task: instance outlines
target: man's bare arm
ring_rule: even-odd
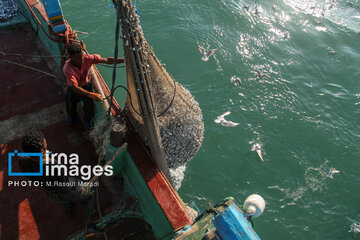
[[[73,91],[77,94],[91,98],[98,102],[102,102],[103,101],[103,97],[99,94],[98,93],[90,92],[78,86],[71,86],[72,91]]]
[[[110,64],[114,64],[114,59],[113,57],[109,57],[107,58],[101,58],[100,63]],[[117,64],[122,63],[124,62],[124,58],[118,58],[116,62]]]

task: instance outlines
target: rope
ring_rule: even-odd
[[[45,58],[57,58],[64,57],[64,55],[60,55],[48,56],[36,55],[26,54],[12,53],[0,51],[0,54],[4,56],[8,55],[11,56],[15,56],[30,57]]]
[[[103,64],[97,64],[97,66],[101,66],[111,68],[123,68],[126,66],[116,66],[116,67]]]
[[[194,201],[193,200],[191,204],[196,210],[198,215],[202,214],[201,213],[199,209]]]
[[[251,224],[252,228],[254,228],[254,224],[252,220],[252,216],[248,216],[247,219]]]
[[[77,40],[77,33],[73,30],[72,29],[66,20],[64,20],[65,26],[66,24],[66,29],[64,33],[56,33],[51,27],[49,23],[48,27],[48,31],[53,35],[59,38],[60,39],[55,41],[58,42],[63,42],[67,47],[70,43],[75,42],[80,43],[83,47],[84,50],[86,47],[82,41]]]
[[[119,25],[120,16],[121,15],[117,14],[117,18],[115,34],[115,41],[114,60],[113,72],[112,81],[112,86],[110,96],[111,97],[110,100],[108,112],[108,116],[110,116],[111,111],[113,103],[113,96],[115,89],[116,71],[117,65],[116,67],[118,56],[118,45],[119,31],[120,23]],[[100,207],[99,197],[98,188],[96,188],[97,204],[98,209],[99,217],[102,218],[102,215]],[[117,154],[114,154],[113,159],[115,159],[116,155],[121,152],[122,150],[128,144],[124,144],[119,150],[117,153]],[[108,239],[106,231],[105,230],[103,234],[105,239],[106,240]],[[99,163],[101,161],[100,157],[99,159]]]
[[[96,199],[98,214],[100,219],[102,219],[103,215],[102,217],[102,214],[100,206],[99,195],[98,187],[97,186],[95,190],[96,194]],[[105,231],[104,231],[103,235],[104,235],[105,240],[107,240],[107,235]]]
[[[115,153],[112,157],[103,167],[105,167],[111,164],[116,158],[124,149],[126,146],[127,148],[127,143],[124,143]],[[95,190],[96,192],[96,201],[99,218],[102,219],[103,216],[101,211],[99,195],[98,186],[97,186]],[[94,176],[93,178],[88,181],[91,182],[95,182],[97,179],[98,181],[99,176]],[[106,240],[108,239],[106,231],[105,230],[103,234],[105,239]],[[101,160],[99,157],[98,161],[98,165],[101,161]]]
[[[124,143],[112,157],[103,167],[105,167],[111,164],[115,159],[118,155],[119,154],[122,152],[125,147],[127,147],[127,143]],[[100,219],[102,219],[103,216],[102,215],[100,204],[98,188],[98,185],[96,188],[96,196],[97,208]],[[88,182],[96,182],[94,181],[98,180],[99,176],[95,176]],[[105,230],[103,234],[105,239],[106,240],[108,239],[106,231]],[[98,160],[98,163],[102,162],[101,161],[100,157]]]
[[[36,25],[40,26],[44,33],[51,41],[59,43],[62,42],[66,46],[63,46],[62,53],[65,53],[65,50],[68,45],[73,42],[77,42],[82,44],[84,50],[86,51],[86,47],[84,43],[79,41],[77,37],[77,33],[73,30],[72,29],[66,20],[64,20],[65,26],[66,24],[66,29],[64,33],[58,33],[54,32],[50,25],[50,24],[47,20],[48,26],[48,32],[45,30],[42,24],[39,19],[36,15],[32,8],[33,7],[29,5],[28,1],[25,1],[28,7],[31,12],[32,16],[38,24]],[[65,62],[65,58],[63,56],[61,59],[61,69]],[[54,36],[56,37],[54,39],[53,35]],[[50,33],[51,35],[48,34]]]
[[[96,202],[98,214],[100,219],[103,217],[100,204],[99,193],[98,184],[95,189],[96,197]],[[101,154],[99,154],[98,157],[98,165],[101,165],[102,160],[104,156]],[[107,164],[108,165],[115,159],[116,155],[116,153],[115,153],[110,161],[103,166],[104,168]],[[98,176],[94,176],[89,182],[96,182],[94,181],[98,180]],[[107,238],[107,234],[104,230],[103,235],[105,239],[105,240],[109,239]]]
[[[88,32],[78,31],[80,30],[75,30],[73,31],[81,34],[88,35]]]
[[[67,46],[72,42],[79,42],[81,41],[77,40],[77,35],[75,31],[73,30],[72,29],[66,20],[64,20],[65,26],[66,24],[66,29],[64,33],[58,33],[54,32],[50,25],[49,21],[48,24],[48,28],[49,34],[44,28],[36,14],[33,10],[33,6],[29,5],[28,1],[25,1],[28,7],[36,21],[41,28],[45,34],[51,41],[58,42],[62,42]],[[57,38],[53,38],[49,33],[50,33]]]
[[[112,79],[112,85],[111,90],[109,107],[108,111],[108,115],[110,115],[113,103],[113,96],[115,89],[116,71],[116,67],[118,56],[118,41],[120,33],[120,14],[117,10],[116,13],[116,23],[115,36],[115,40],[114,59],[114,65]],[[116,8],[119,9],[120,7],[120,2],[119,0],[116,4]]]
[[[133,110],[138,116],[142,117],[142,114],[141,114],[135,110],[135,109],[132,102],[131,95],[128,89],[125,87],[121,85],[119,85],[114,88],[114,91],[115,93],[116,89],[120,87],[121,88],[125,89],[129,97],[130,103],[131,106]],[[176,95],[176,84],[174,79],[174,94],[171,101],[170,102],[170,103],[166,109],[161,113],[158,115],[156,116],[159,117],[165,113],[167,112],[167,111],[171,106],[172,105]],[[104,97],[104,99],[108,99],[111,95]]]
[[[32,6],[29,5],[28,1],[25,1],[25,3],[26,3],[28,7],[35,19],[42,29],[47,37],[51,40],[55,42],[59,41],[58,40],[54,38],[51,37],[45,30],[40,21],[33,10]]]
[[[56,78],[58,77],[54,75],[49,73],[35,68],[22,64],[11,61],[0,59],[0,61],[8,63],[19,66],[30,69],[36,71],[37,71],[44,74],[48,75],[52,77]]]
[[[127,88],[121,85],[116,86],[114,89],[114,93],[116,90],[116,89],[120,87],[121,88],[125,89],[128,95],[130,100],[130,104],[134,112],[137,114],[141,117],[142,117],[142,115],[136,111],[134,107],[132,102],[131,95]],[[111,95],[107,96],[103,99],[106,99],[110,97]]]
[[[132,2],[132,4],[135,8],[135,13],[139,16],[139,20],[142,20],[142,14],[139,8]]]
[[[172,78],[174,83],[174,90],[172,98],[169,104],[160,114],[156,115],[156,117],[159,117],[166,113],[173,104],[174,101],[176,96],[177,90],[176,82],[174,78]],[[136,34],[135,36],[132,30],[131,30],[131,24],[127,22],[128,24],[128,28],[130,28],[130,29],[127,29],[129,34],[131,35],[132,39],[137,39]],[[138,44],[137,42],[136,44],[136,40],[133,44],[131,41],[130,46],[132,43],[132,47],[130,47],[131,49],[136,47],[136,45],[141,45],[143,44],[141,36]],[[141,17],[141,13],[140,11],[132,1],[131,3],[132,5],[135,9],[135,14],[136,14],[140,17]],[[144,57],[142,51],[137,52],[140,62],[144,62]],[[145,80],[145,83],[148,89],[152,89],[151,88],[149,85],[149,81]],[[151,97],[151,93],[149,92],[151,103],[151,105],[155,105],[153,103],[153,98]],[[144,70],[144,78],[149,78],[146,73],[146,70]],[[130,14],[132,13],[128,11],[124,13],[125,15]],[[120,12],[120,10],[117,5],[117,12]],[[143,71],[143,68],[139,67],[141,70],[139,71]],[[137,115],[142,116],[137,112],[136,111]],[[127,18],[126,21],[128,21]],[[137,63],[136,60],[135,63]],[[140,16],[139,14],[140,12]]]
[[[176,83],[174,78],[172,78],[174,82],[174,91],[172,99],[170,102],[170,103],[166,109],[161,113],[156,117],[159,117],[165,113],[167,112],[167,111],[172,105],[176,95]]]

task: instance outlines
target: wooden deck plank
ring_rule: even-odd
[[[47,72],[51,72],[45,58],[34,57],[43,54],[37,47],[38,40],[34,33],[30,31],[26,31],[24,27],[0,32],[0,49],[5,55],[0,54],[0,103],[0,121],[16,115],[22,115],[42,109],[65,101],[65,97],[63,89],[57,84],[53,77],[37,71],[17,65],[8,62],[13,62],[25,65],[32,68]],[[14,56],[9,54],[20,54],[23,56]]]

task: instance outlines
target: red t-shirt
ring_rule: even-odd
[[[95,54],[91,55],[85,54],[83,57],[83,62],[82,60],[81,68],[79,69],[71,64],[69,58],[64,65],[63,70],[67,83],[68,87],[74,86],[78,86],[80,87],[86,84],[90,81],[89,76],[89,71],[92,65],[100,63],[101,59],[101,55]]]

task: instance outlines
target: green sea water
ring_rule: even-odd
[[[251,10],[246,12],[241,1],[225,0],[172,1],[168,0],[137,0],[136,4],[142,14],[141,24],[148,42],[152,45],[157,56],[177,81],[189,89],[199,103],[204,116],[205,134],[202,146],[195,158],[188,164],[179,194],[186,203],[194,202],[201,210],[205,210],[208,202],[215,203],[228,196],[234,196],[240,203],[253,192],[263,196],[267,204],[265,212],[260,218],[254,219],[255,229],[262,239],[360,239],[360,234],[348,233],[353,222],[360,222],[360,131],[358,121],[360,114],[360,33],[360,2],[356,0],[341,1],[289,0],[258,1],[259,16],[252,14],[254,2],[245,0]],[[110,0],[61,0],[65,17],[74,29],[90,33],[79,37],[86,42],[88,50],[92,53],[99,53],[105,57],[114,55],[115,14]],[[214,119],[228,110],[232,112],[225,119],[240,123],[237,127],[230,128],[215,124]],[[197,45],[218,49],[208,62],[202,61]],[[250,148],[255,142],[262,145],[264,162]],[[112,70],[99,66],[100,71],[110,85]],[[236,86],[229,81],[233,75],[242,79],[242,85]],[[271,77],[258,79],[252,69],[257,69]],[[124,84],[126,79],[123,70],[119,70],[117,82]],[[333,179],[327,176],[330,168],[335,168],[341,172],[335,174]],[[116,93],[119,102],[123,102],[125,93],[120,91]]]

